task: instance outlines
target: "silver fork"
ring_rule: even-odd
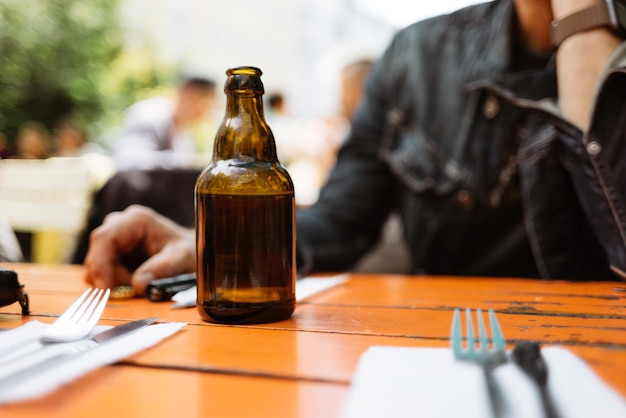
[[[481,309],[477,309],[478,326],[479,330],[478,345],[476,343],[472,318],[471,309],[466,309],[466,338],[467,342],[465,350],[462,344],[463,335],[461,328],[459,309],[455,309],[453,318],[451,334],[451,345],[455,358],[459,360],[470,361],[474,362],[480,365],[483,369],[492,411],[493,417],[498,418],[504,416],[504,405],[501,394],[493,378],[492,372],[494,368],[506,361],[505,342],[493,309],[489,309],[490,326],[492,338],[492,348],[489,347],[489,341]]]
[[[45,343],[74,341],[86,337],[95,326],[99,320],[105,307],[109,297],[110,289],[93,289],[89,288],[50,326],[41,334],[40,341]]]
[[[17,358],[28,355],[42,348],[42,345],[75,341],[86,337],[95,326],[100,318],[109,298],[110,290],[104,291],[100,289],[87,289],[55,322],[46,329],[42,335],[35,337],[21,340],[20,342],[7,346],[0,350],[0,369],[4,365],[13,361]],[[39,344],[31,344],[35,342]]]

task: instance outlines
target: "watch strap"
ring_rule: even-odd
[[[611,26],[611,19],[606,1],[602,0],[593,5],[567,16],[563,17],[562,19],[553,21],[552,26],[552,40],[555,47],[557,47],[568,37],[576,33],[603,26]]]

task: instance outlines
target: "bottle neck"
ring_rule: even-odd
[[[226,117],[251,117],[251,122],[256,121],[265,121],[264,110],[263,106],[262,95],[253,93],[239,92],[235,92],[227,95],[226,106]]]
[[[225,116],[216,137],[214,153],[214,160],[221,159],[240,159],[247,160],[251,159],[259,161],[273,162],[277,160],[275,141],[271,130],[264,117],[262,95],[251,92],[241,91],[227,93]]]

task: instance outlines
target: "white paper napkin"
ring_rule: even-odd
[[[346,274],[340,274],[335,276],[325,277],[311,276],[305,277],[296,281],[296,298],[298,302],[304,299],[340,284],[346,281],[348,277]],[[180,308],[194,307],[196,304],[197,290],[196,285],[190,288],[175,294],[171,300],[175,302],[171,307]]]
[[[361,357],[343,411],[342,418],[392,417],[396,418],[411,417],[432,418],[441,417],[485,418],[491,415],[482,369],[474,364],[455,360],[450,349],[392,347],[376,347],[369,348]],[[561,418],[587,418],[591,417],[626,418],[626,401],[617,392],[600,380],[581,358],[558,346],[541,349],[549,370],[548,380],[550,392]],[[513,363],[508,363],[496,368],[494,377],[504,396],[508,417],[523,418],[538,418],[543,416],[538,390],[527,376]]]
[[[61,386],[99,367],[116,362],[151,346],[172,335],[183,327],[186,323],[166,323],[151,325],[97,347],[52,367],[46,368],[43,372],[35,374],[28,373],[26,378],[16,378],[15,383],[0,390],[0,404],[4,404],[33,399],[49,393]],[[11,355],[16,356],[38,349],[37,339],[49,325],[34,320],[18,328],[0,333],[0,353],[12,350]],[[102,331],[110,327],[98,326],[93,333]],[[6,357],[0,359],[6,362]]]
[[[336,286],[345,282],[348,278],[348,274],[341,274],[329,277],[309,276],[302,278],[296,281],[296,297],[297,301],[301,301],[309,297]]]

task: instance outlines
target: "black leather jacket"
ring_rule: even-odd
[[[382,224],[392,210],[401,213],[414,273],[542,277],[548,279],[594,280],[616,279],[615,273],[626,270],[626,70],[616,64],[603,79],[590,131],[586,135],[558,115],[555,69],[550,64],[528,69],[515,65],[515,12],[511,0],[499,0],[420,22],[400,31],[373,70],[367,86],[366,98],[355,118],[352,130],[338,156],[337,164],[316,205],[297,213],[299,267],[301,272],[346,270],[378,241]]]

